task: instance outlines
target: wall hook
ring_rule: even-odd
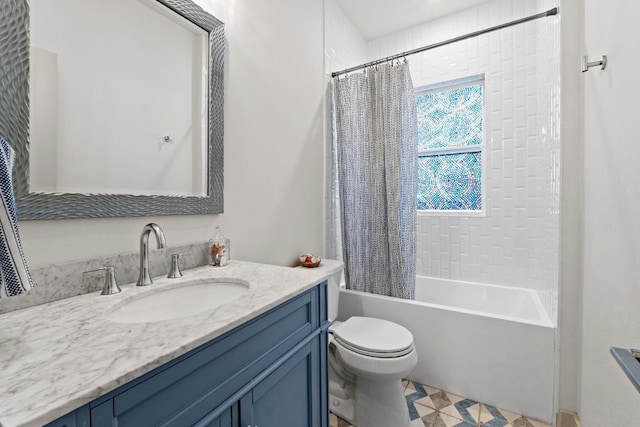
[[[605,70],[605,69],[607,65],[607,57],[606,55],[602,55],[602,59],[598,61],[588,62],[588,56],[583,56],[582,59],[582,66],[581,70],[582,72],[586,72],[590,69],[589,68],[597,66],[601,66],[600,70]]]

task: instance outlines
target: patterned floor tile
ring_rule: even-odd
[[[510,425],[514,427],[535,427],[526,417],[522,416],[517,419],[513,421]]]
[[[355,427],[348,422],[342,419],[331,413],[330,416],[329,423],[329,427]]]
[[[474,427],[478,426],[485,427],[552,427],[551,425],[508,411],[484,404],[441,390],[409,380],[403,380],[402,384],[411,420],[411,427]],[[356,427],[331,413],[330,422],[330,427]]]
[[[415,401],[418,400],[423,399],[427,397],[427,392],[422,384],[417,383],[412,381],[408,381],[405,386],[404,393],[408,408],[409,412],[410,419],[413,420],[417,419],[421,417],[421,408],[415,405]]]
[[[434,408],[439,409],[445,408],[445,407],[453,405],[453,402],[449,398],[445,392],[441,391],[433,394],[427,397],[432,403]]]
[[[424,416],[419,419],[412,421],[411,427],[475,427],[478,425],[475,423],[470,423],[437,411],[433,411],[432,413]]]
[[[454,404],[454,407],[459,415],[464,420],[470,423],[477,424],[479,420],[480,405],[476,402],[470,399],[465,399]],[[457,416],[455,412],[451,412],[452,415]]]
[[[426,390],[429,395],[437,393],[441,391],[441,390],[438,389],[430,386],[428,385],[423,384],[423,388]],[[462,399],[461,397],[460,400]]]
[[[480,419],[482,427],[551,427],[550,424],[543,423],[503,409],[500,409],[490,405],[482,404],[480,411]]]
[[[410,406],[410,416],[411,420],[413,420],[421,418],[436,412],[437,411],[436,409],[421,405],[417,404],[413,406],[413,411],[415,411],[414,415],[412,415],[412,410]]]
[[[480,419],[480,404],[472,400],[461,397],[454,394],[428,387],[422,387],[426,391],[431,391],[425,396],[416,398],[411,402],[416,406],[424,406],[435,409],[440,414],[444,414],[476,426]]]
[[[413,401],[420,398],[424,397],[428,395],[427,391],[423,385],[419,383],[411,381],[408,381],[404,388],[404,394],[408,401]]]
[[[505,426],[513,427],[511,423],[512,422],[521,417],[522,416],[506,411],[497,409],[497,408],[490,405],[482,404],[480,410],[480,419],[482,427],[507,427]]]
[[[552,425],[541,421],[536,420],[526,417],[526,420],[534,427],[552,427]]]

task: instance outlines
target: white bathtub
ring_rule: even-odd
[[[554,387],[554,340],[555,330],[534,290],[430,278],[418,276],[416,280],[416,302],[341,289],[340,295],[339,320],[355,315],[377,317],[393,321],[406,327],[412,332],[419,357],[418,365],[409,376],[413,380],[481,402],[546,421],[550,423],[553,417]]]

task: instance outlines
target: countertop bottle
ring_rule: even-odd
[[[222,234],[221,230],[219,226],[217,226],[216,231],[211,247],[211,264],[215,266],[225,266],[228,261],[228,240]]]

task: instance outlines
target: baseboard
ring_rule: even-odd
[[[579,417],[577,413],[561,410],[557,413],[556,422],[556,427],[582,427]]]

